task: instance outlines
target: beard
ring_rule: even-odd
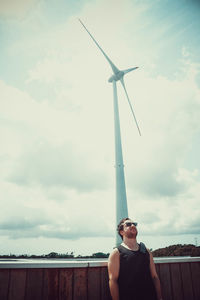
[[[126,232],[126,236],[127,238],[132,239],[137,237],[137,232],[138,234],[137,230],[132,231]]]

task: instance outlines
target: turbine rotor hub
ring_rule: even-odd
[[[108,82],[118,81],[119,80],[123,77],[124,73],[123,71],[121,71],[117,72],[117,73],[112,75],[108,80]]]

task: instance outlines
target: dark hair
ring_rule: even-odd
[[[130,220],[130,218],[126,217],[128,218],[125,218],[121,219],[121,220],[118,225],[117,228],[118,233],[122,239],[123,241],[123,237],[120,233],[121,230],[123,230],[124,223],[126,220]]]

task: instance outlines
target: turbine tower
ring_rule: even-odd
[[[84,28],[88,33],[94,42],[100,50],[112,68],[113,74],[108,80],[109,82],[113,84],[113,90],[114,112],[114,120],[115,142],[115,157],[116,179],[116,226],[122,218],[128,217],[127,199],[126,192],[125,180],[124,171],[123,156],[122,152],[121,137],[120,125],[119,114],[118,103],[117,88],[116,81],[120,81],[123,87],[133,116],[139,133],[141,135],[140,129],[137,122],[127,91],[125,86],[124,79],[124,75],[138,68],[139,67],[135,67],[128,69],[124,70],[120,70],[116,67],[91,34],[80,19],[79,20]],[[119,235],[116,232],[116,245],[120,244],[121,242]]]

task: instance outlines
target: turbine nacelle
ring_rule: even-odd
[[[138,68],[139,67],[133,67],[135,68],[130,68],[122,71],[118,70],[120,71],[114,72],[114,73],[108,80],[108,82],[118,81],[118,80],[122,79],[124,75]]]
[[[123,77],[125,73],[122,71],[118,71],[117,73],[112,75],[108,80],[108,82],[118,81],[119,80]]]

